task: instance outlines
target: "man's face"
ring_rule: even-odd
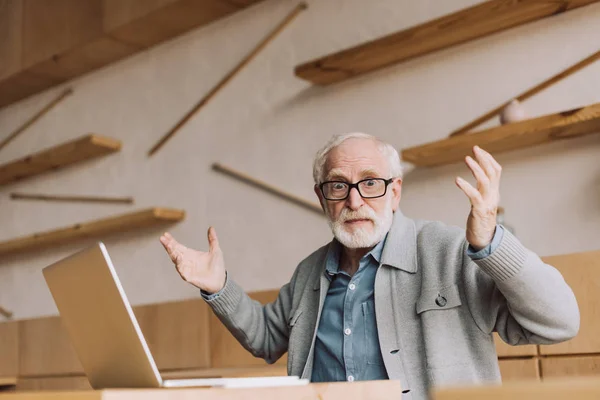
[[[363,248],[372,247],[380,241],[389,230],[393,218],[393,214],[397,209],[399,204],[401,191],[401,179],[396,179],[388,186],[386,196],[370,199],[363,199],[356,188],[351,189],[348,197],[344,200],[333,201],[324,199],[320,189],[316,185],[315,190],[329,219],[329,223],[336,238],[343,245],[349,248]],[[378,149],[378,145],[374,140],[356,138],[347,140],[329,153],[325,167],[326,174],[324,181],[341,181],[349,183],[355,183],[364,179],[373,178],[391,179],[388,162]]]

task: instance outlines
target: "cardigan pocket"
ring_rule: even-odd
[[[460,306],[462,305],[458,285],[454,284],[442,287],[436,287],[424,289],[421,293],[416,304],[416,311],[418,315],[429,310],[445,310]]]
[[[468,333],[465,329],[465,323],[471,319],[468,310],[462,306],[459,287],[455,284],[430,286],[422,291],[416,304],[416,311],[420,320],[426,364],[427,368],[439,372],[433,374],[435,379],[441,373],[443,377],[449,374],[451,370],[468,361],[464,358],[471,354],[470,341]]]

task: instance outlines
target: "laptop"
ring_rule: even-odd
[[[43,274],[59,311],[60,315],[91,385],[94,389],[117,388],[204,387],[208,386],[227,387],[257,387],[299,385],[309,383],[296,377],[268,377],[162,380],[159,372],[105,247],[102,242],[55,263],[43,269]]]

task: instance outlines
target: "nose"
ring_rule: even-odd
[[[357,188],[351,188],[347,199],[346,200],[346,206],[352,210],[355,211],[359,209],[364,203],[364,200],[360,194]]]

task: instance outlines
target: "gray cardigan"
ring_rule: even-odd
[[[579,330],[579,311],[574,294],[557,270],[541,261],[539,257],[526,249],[507,229],[498,248],[488,257],[473,261],[466,254],[467,244],[464,231],[438,222],[416,221],[405,217],[398,210],[388,236],[375,281],[375,307],[380,346],[389,378],[401,381],[405,399],[426,399],[431,386],[500,382],[500,376],[492,333],[496,331],[504,341],[511,345],[555,343],[573,338]],[[220,295],[208,302],[215,313],[244,347],[254,355],[272,363],[288,351],[288,373],[306,378],[311,377],[315,333],[329,282],[324,275],[327,244],[313,253],[299,264],[289,283],[282,287],[275,302],[264,306],[250,299],[236,283],[229,278]]]

